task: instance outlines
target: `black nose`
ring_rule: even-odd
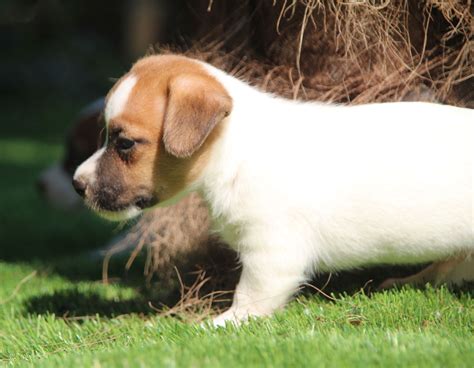
[[[72,184],[74,188],[78,195],[79,195],[82,197],[84,197],[87,186],[87,185],[84,180],[78,179],[73,179]]]

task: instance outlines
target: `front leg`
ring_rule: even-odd
[[[305,272],[307,260],[298,255],[294,255],[295,249],[290,252],[280,249],[267,249],[258,251],[247,252],[240,255],[243,266],[241,278],[237,286],[231,308],[213,320],[214,326],[222,326],[229,322],[237,325],[252,317],[258,317],[271,315],[276,310],[284,306],[295,292],[300,284],[305,281]]]

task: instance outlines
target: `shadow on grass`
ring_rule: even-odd
[[[78,287],[60,290],[50,294],[35,296],[25,302],[25,314],[36,315],[53,314],[60,318],[81,320],[85,317],[99,316],[108,318],[112,318],[125,314],[137,314],[143,316],[157,314],[156,310],[150,307],[150,302],[154,307],[166,305],[171,307],[180,300],[179,285],[174,285],[160,291],[160,284],[154,283],[150,288],[144,288],[143,276],[135,275],[131,277],[121,278],[115,286],[129,286],[133,291],[133,295],[122,295],[115,289],[110,292],[107,291],[110,286],[99,286],[99,291],[93,290],[82,290]],[[371,280],[370,276],[378,274],[373,269],[371,275],[368,271],[351,273],[346,272],[332,278],[329,284],[324,288],[324,292],[333,295],[337,298],[341,294],[349,295],[357,293],[362,289],[369,295],[371,290],[366,280]],[[312,281],[312,285],[322,289],[327,280],[328,275],[322,275],[321,277]],[[310,296],[318,293],[315,288],[307,287],[301,290],[301,294]],[[183,277],[183,281],[187,286],[192,282],[190,278]],[[322,298],[321,301],[332,302],[328,299]],[[222,303],[215,308],[223,308]],[[209,289],[205,293],[213,290]]]
[[[157,313],[148,304],[149,300],[143,296],[137,296],[128,299],[114,298],[107,298],[99,292],[91,291],[85,292],[73,288],[73,289],[58,291],[52,294],[33,297],[26,302],[26,313],[36,315],[53,314],[60,318],[71,319],[77,318],[79,320],[83,317],[97,316],[110,318],[119,316],[125,314],[131,314],[148,315]]]
[[[307,286],[301,292],[307,294],[319,293],[314,287],[318,288],[328,294],[332,293],[336,295],[340,294],[351,295],[362,291],[368,295],[373,292],[377,291],[378,286],[387,278],[408,276],[418,272],[426,266],[421,265],[417,266],[382,266],[365,269],[349,271],[345,271],[333,274],[323,274],[313,278],[309,284],[315,287]]]
[[[457,298],[461,298],[467,296],[472,299],[474,299],[474,281],[470,281],[470,282],[465,283],[461,286],[458,287],[458,286],[450,288],[450,290]]]
[[[362,270],[350,271],[345,271],[335,275],[321,275],[310,282],[310,286],[304,287],[299,293],[306,296],[322,293],[324,299],[330,301],[325,295],[332,296],[337,299],[341,296],[352,296],[361,292],[366,296],[370,297],[375,293],[390,291],[395,292],[405,288],[424,290],[434,286],[426,285],[410,285],[396,286],[390,289],[381,290],[377,288],[386,278],[400,278],[412,275],[417,273],[428,265],[407,266],[380,266]],[[459,286],[450,285],[446,287],[452,295],[459,299],[467,297],[474,298],[474,282],[466,282]]]
[[[111,286],[97,285],[84,290],[79,286],[53,292],[49,294],[34,296],[25,302],[25,313],[31,315],[53,314],[60,318],[82,321],[88,318],[97,316],[111,318],[126,314],[134,314],[142,316],[153,315],[157,314],[156,307],[171,307],[180,301],[179,284],[165,286],[156,281],[146,288],[143,276],[133,275],[133,277],[120,278],[116,284]],[[321,296],[320,302],[333,303],[332,297],[338,299],[342,296],[349,296],[362,292],[369,297],[377,290],[377,286],[388,276],[403,277],[418,271],[421,267],[381,267],[372,269],[352,272],[344,272],[332,277],[328,283],[328,275],[322,275],[311,282],[316,288],[308,286],[303,288],[299,293],[309,297],[316,295]],[[474,298],[474,283],[469,283],[459,287],[452,287],[448,290],[457,298]],[[184,284],[188,286],[192,284],[191,272],[187,277],[183,277]],[[225,309],[228,303],[214,304],[216,310]],[[201,296],[211,292],[217,288],[211,288],[204,291]],[[317,289],[323,289],[323,294]],[[128,285],[128,289],[122,288]],[[330,298],[324,296],[329,294]]]

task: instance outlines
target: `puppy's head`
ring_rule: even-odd
[[[175,197],[197,179],[208,158],[208,154],[221,129],[221,122],[232,110],[232,101],[225,89],[208,71],[204,65],[197,61],[179,56],[149,56],[136,63],[129,73],[122,77],[110,91],[106,101],[105,114],[107,137],[104,147],[94,154],[77,169],[73,183],[77,192],[85,198],[86,203],[103,216],[113,220],[121,220],[135,216],[142,210],[167,201]]]

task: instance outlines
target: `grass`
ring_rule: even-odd
[[[367,295],[363,292],[335,295],[337,301],[330,301],[319,295],[302,295],[272,318],[254,321],[240,328],[208,329],[170,317],[159,317],[148,305],[148,295],[141,291],[142,280],[127,280],[111,285],[103,285],[100,281],[102,265],[83,256],[84,252],[102,245],[113,236],[114,227],[95,218],[87,212],[65,214],[48,208],[35,193],[34,182],[39,170],[61,155],[62,131],[78,106],[58,102],[54,115],[47,106],[52,106],[44,101],[29,112],[18,105],[10,104],[5,117],[16,122],[0,133],[0,204],[0,364],[8,366],[62,367],[101,366],[133,367],[138,366],[167,366],[266,367],[285,366],[354,367],[380,366],[389,367],[471,367],[474,360],[474,303],[471,292],[429,288],[421,290],[406,288]],[[28,116],[36,116],[36,123],[29,129]],[[121,274],[118,265],[114,271],[117,276]]]

